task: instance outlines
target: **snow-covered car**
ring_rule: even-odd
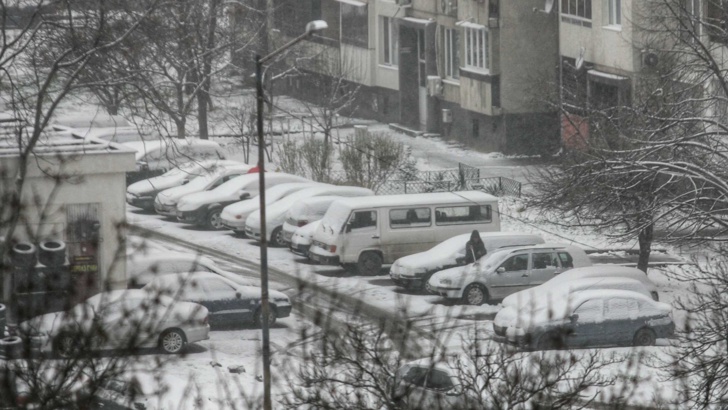
[[[520,310],[513,306],[508,306],[500,310],[493,321],[497,340],[525,348],[541,350],[575,347],[621,345],[647,346],[655,344],[657,338],[664,338],[673,336],[675,326],[671,316],[672,308],[667,304],[654,301],[649,297],[633,291],[608,289],[578,291],[570,294],[568,298],[554,299],[533,309]]]
[[[136,349],[158,347],[167,353],[180,353],[187,344],[209,339],[208,310],[203,306],[193,303],[176,301],[168,296],[152,294],[143,290],[115,290],[97,294],[78,304],[67,311],[50,313],[32,318],[19,324],[21,333],[29,337],[31,345],[42,352],[55,353],[63,357],[69,357],[92,350],[105,349],[122,349],[133,353]]]
[[[367,188],[348,186],[340,186],[325,184],[301,190],[282,199],[273,204],[266,209],[266,230],[265,235],[273,246],[287,246],[283,238],[283,225],[286,219],[286,214],[291,207],[302,200],[308,198],[324,196],[339,196],[339,199],[374,195],[373,191]],[[259,210],[250,214],[246,220],[245,233],[249,238],[259,240],[261,237],[261,225],[260,212]]]
[[[161,175],[135,182],[127,187],[126,201],[129,204],[149,211],[154,210],[154,202],[158,193],[167,189],[187,184],[191,180],[199,176],[206,175],[213,172],[219,166],[239,165],[241,162],[226,160],[216,160],[197,161],[193,161],[181,164],[177,167]]]
[[[222,224],[227,228],[233,230],[233,232],[239,235],[244,234],[245,228],[245,222],[248,216],[260,208],[260,198],[257,196],[246,200],[234,203],[225,207],[221,214]],[[277,185],[265,190],[265,200],[267,205],[273,204],[280,199],[286,196],[306,188],[318,185],[318,183],[312,182],[296,182]]]
[[[160,410],[167,409],[207,409],[218,408],[214,403],[203,397],[201,389],[193,388],[192,381],[188,380],[167,372],[160,374],[153,374],[149,372],[138,371],[118,375],[103,381],[97,390],[93,402],[97,406],[93,408]]]
[[[311,246],[314,234],[319,227],[321,220],[317,220],[301,227],[296,230],[293,235],[289,247],[290,250],[295,253],[304,256],[308,256],[308,251]]]
[[[471,233],[456,236],[446,240],[426,251],[410,255],[397,259],[390,268],[390,277],[395,284],[410,289],[420,289],[424,287],[431,275],[438,271],[465,265],[465,246],[470,238]],[[481,232],[480,236],[488,253],[497,249],[507,247],[542,244],[544,240],[540,235],[516,232]]]
[[[293,237],[296,230],[312,222],[321,220],[332,203],[336,200],[342,198],[342,196],[315,196],[317,197],[306,198],[295,204],[290,208],[286,214],[283,226],[283,241],[290,246]]]
[[[153,280],[158,276],[165,274],[179,274],[198,271],[210,272],[242,285],[254,284],[243,279],[235,273],[226,271],[221,268],[211,259],[207,257],[189,253],[177,252],[165,250],[143,253],[135,254],[128,257],[126,262],[127,280],[127,286],[131,289],[136,289],[141,288]]]
[[[156,197],[154,203],[154,209],[158,214],[170,217],[177,217],[177,211],[176,206],[180,198],[193,193],[209,191],[236,177],[247,174],[253,166],[245,164],[239,163],[233,165],[229,165],[218,167],[212,172],[208,174],[199,176],[192,179],[186,184],[170,188],[160,192]]]
[[[141,141],[124,143],[120,144],[135,150],[136,171],[127,173],[127,185],[137,181],[159,175],[186,162],[218,159],[216,160],[226,159],[226,153],[219,144],[213,141],[196,138],[179,139],[169,138],[162,138],[151,141]]]
[[[474,263],[466,266],[447,269],[433,274],[428,282],[428,291],[451,299],[462,299],[465,304],[478,305],[504,298],[512,293],[540,285],[567,270],[577,267],[591,266],[591,262],[583,250],[572,245],[550,244],[535,245],[537,246],[508,248],[495,251],[484,256]]]
[[[404,364],[396,371],[394,379],[394,385],[392,389],[393,401],[397,402],[402,409],[438,409],[443,410],[457,408],[471,408],[465,405],[466,397],[460,388],[458,379],[453,370],[447,363],[432,361],[429,357]]]
[[[193,193],[180,198],[177,204],[177,217],[179,221],[202,226],[207,226],[213,229],[224,229],[220,215],[223,209],[229,205],[242,200],[247,200],[259,194],[259,175],[255,173],[236,177],[209,191]],[[306,178],[284,173],[265,173],[265,189],[284,183],[301,182],[312,182]]]
[[[261,288],[249,286],[242,286],[213,273],[205,272],[192,272],[190,273],[163,275],[156,278],[142,289],[152,293],[160,293],[176,299],[197,303],[206,307],[210,315],[210,325],[214,327],[239,324],[246,322],[261,325]],[[277,318],[289,317],[292,309],[292,305],[288,296],[279,291],[269,290],[269,300],[270,312],[268,323],[273,325]]]
[[[568,298],[570,294],[581,290],[602,289],[628,290],[640,293],[657,301],[659,300],[656,286],[641,270],[629,267],[604,265],[595,265],[590,267],[576,268],[562,274],[538,286],[511,294],[502,300],[502,306],[514,306],[521,310],[545,303],[553,299],[563,299]]]

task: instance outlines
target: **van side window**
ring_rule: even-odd
[[[436,207],[436,224],[439,225],[466,224],[492,222],[492,213],[491,206],[487,205],[468,205],[470,206]]]
[[[561,262],[562,267],[567,268],[574,268],[573,259],[571,256],[568,252],[558,252],[559,258]]]
[[[428,208],[407,208],[405,209],[394,209],[389,211],[390,227],[393,228],[422,227],[431,226],[431,210]]]
[[[377,226],[376,219],[376,211],[359,211],[353,213],[350,219],[349,224],[352,230],[368,228],[374,228]]]

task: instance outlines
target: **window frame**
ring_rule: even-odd
[[[460,75],[459,71],[460,69],[460,31],[456,28],[444,28],[442,34],[444,61],[444,71],[446,80],[459,81]]]
[[[621,0],[607,0],[608,14],[608,25],[614,27],[621,27],[622,15],[622,9]]]
[[[387,67],[398,68],[399,62],[398,58],[399,48],[399,37],[397,20],[393,17],[379,15],[380,28],[379,32],[380,36],[380,42],[381,51],[379,54],[379,64]]]
[[[590,28],[592,27],[593,9],[593,5],[592,0],[561,0],[560,7],[561,21]]]
[[[432,227],[432,211],[430,207],[420,207],[396,208],[390,209],[388,213],[389,223],[389,228],[394,230],[399,229],[424,228]],[[417,222],[416,224],[410,223],[393,224],[392,212],[405,211],[405,219],[396,219],[399,220],[409,221],[406,214],[411,210],[416,212],[419,210],[426,210],[428,214],[428,222]]]
[[[493,211],[491,205],[481,204],[475,205],[448,205],[435,207],[435,225],[440,226],[458,225],[467,224],[489,224],[493,222]],[[443,209],[468,208],[471,206],[477,206],[481,208],[485,208],[485,214],[488,219],[476,220],[466,220],[444,221],[440,220]],[[468,215],[470,215],[470,210],[468,210]],[[483,215],[483,210],[481,210],[481,215]]]
[[[489,73],[490,71],[490,58],[489,54],[490,48],[489,43],[490,37],[488,28],[482,25],[470,23],[462,23],[461,25],[463,32],[464,56],[460,66],[471,71]]]

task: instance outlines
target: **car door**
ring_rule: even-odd
[[[530,286],[538,286],[551,279],[562,271],[557,253],[553,251],[543,250],[533,250],[531,253],[531,267],[529,281]]]
[[[625,298],[610,298],[606,302],[604,317],[604,340],[604,344],[616,344],[631,343],[634,335],[638,329],[642,326],[642,322],[638,320],[639,316],[639,304],[637,300]]]
[[[567,345],[579,347],[602,344],[605,336],[604,317],[604,300],[600,298],[595,298],[584,302],[574,310],[571,318],[566,318],[567,323],[564,328],[568,328],[566,341]]]
[[[380,249],[380,227],[378,221],[378,214],[376,209],[362,210],[353,212],[344,228],[345,232],[342,242],[342,247],[341,254],[344,261],[350,261],[355,263],[358,259],[359,254],[362,249]]]
[[[126,348],[132,348],[144,345],[149,336],[142,333],[140,330],[146,328],[142,322],[144,315],[149,315],[151,312],[142,312],[141,305],[142,299],[124,299],[103,305],[98,314],[94,316],[95,324],[95,333],[94,338],[97,348],[107,349]]]
[[[236,289],[232,286],[223,280],[218,278],[205,278],[205,281],[200,281],[207,302],[206,306],[210,314],[209,318],[211,326],[238,324],[249,320],[250,315],[252,315],[250,301],[240,298]]]
[[[529,262],[530,258],[528,252],[520,252],[512,255],[497,267],[494,272],[490,273],[486,279],[491,298],[500,299],[518,291],[525,289],[529,286]]]

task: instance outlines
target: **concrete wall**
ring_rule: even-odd
[[[107,283],[112,288],[126,288],[125,245],[119,241],[119,225],[125,221],[126,201],[125,203],[126,187],[125,173],[135,169],[134,153],[130,151],[118,151],[116,152],[89,152],[60,160],[51,156],[43,156],[41,161],[31,161],[26,184],[22,194],[23,210],[22,216],[28,223],[21,223],[16,230],[13,240],[29,240],[33,237],[41,238],[50,237],[66,239],[66,219],[65,204],[99,203],[100,235],[101,239],[98,250],[99,284]],[[12,176],[18,165],[18,158],[6,157],[1,160]],[[47,176],[60,173],[67,176],[58,182]],[[12,181],[4,180],[3,187]],[[37,205],[48,209],[45,213]],[[121,257],[117,258],[119,250]]]

